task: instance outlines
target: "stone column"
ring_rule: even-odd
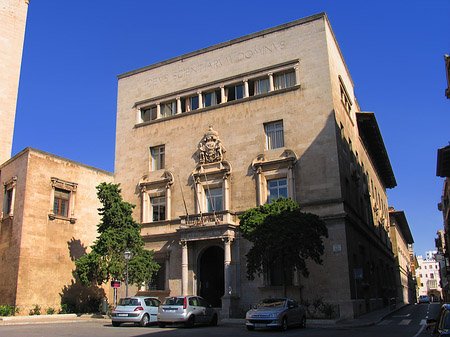
[[[199,103],[199,109],[203,108],[203,102],[202,91],[197,91]]]
[[[294,65],[295,79],[295,85],[298,85],[300,83],[299,78],[299,66],[298,63],[295,67]]]
[[[182,253],[182,295],[188,295],[188,248],[187,241],[181,241]]]
[[[177,98],[176,96],[177,108],[177,112],[175,113],[180,114],[182,113],[181,98],[179,95]]]
[[[159,101],[156,105],[157,113],[157,117],[155,118],[160,119],[161,117],[161,108],[160,103]]]
[[[142,222],[144,223],[149,222],[149,214],[148,216],[149,204],[148,206],[149,200],[148,195],[146,191],[146,187],[144,184],[141,188],[141,196],[142,204],[141,202],[142,211],[141,209],[142,215]]]
[[[142,123],[143,121],[142,117],[142,113],[141,109],[136,109],[136,124]]]
[[[221,103],[225,103],[227,101],[226,92],[225,94],[225,89],[224,85],[222,85],[220,86],[221,94]]]
[[[244,98],[249,97],[249,90],[248,79],[245,79],[243,80],[244,84]]]
[[[273,73],[271,72],[268,74],[269,78],[269,91],[274,91],[274,86]]]
[[[200,181],[201,180],[197,177],[195,181],[195,185],[196,201],[196,213],[202,213],[202,206],[201,204],[203,200],[202,187]]]
[[[171,220],[171,191],[170,186],[171,188],[171,183],[167,183],[166,186],[166,191],[165,195],[166,205],[165,219],[167,220]]]
[[[232,290],[231,285],[231,245],[232,239],[228,237],[223,239],[224,243],[224,278],[225,288],[224,295],[222,298],[222,305],[221,316],[227,319],[230,315],[231,299]]]
[[[256,171],[256,175],[257,199],[257,206],[260,206],[262,203],[262,196],[261,179],[261,167],[258,167]]]
[[[295,201],[296,200],[295,189],[295,182],[294,175],[293,164],[292,163],[288,166],[287,181],[288,191],[288,195],[291,199]]]
[[[225,173],[223,177],[223,209],[225,210],[229,210],[230,208],[230,196],[229,177],[229,173]]]

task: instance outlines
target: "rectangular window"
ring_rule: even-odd
[[[203,95],[203,107],[207,107],[215,105],[220,103],[221,101],[221,95],[220,90],[216,90],[216,91],[205,93]]]
[[[236,100],[241,99],[244,97],[244,85],[242,84],[243,85],[238,85],[227,87],[227,101],[232,101]]]
[[[55,188],[54,197],[53,214],[65,217],[68,217],[68,213],[70,196],[71,192],[70,191],[62,190],[64,189]]]
[[[344,107],[348,114],[350,114],[351,110],[352,103],[351,101],[348,93],[341,77],[342,76],[339,76],[340,86],[341,101],[344,106]]]
[[[269,78],[263,78],[265,79],[260,79],[255,81],[255,85],[256,95],[257,95],[269,92],[270,90],[270,85]]]
[[[156,197],[150,198],[151,208],[151,213],[152,213],[151,217],[153,222],[157,221],[161,221],[165,220],[166,204],[166,200],[165,196],[161,197]]]
[[[277,90],[290,87],[295,86],[296,81],[295,80],[295,71],[290,71],[288,72],[274,75],[274,89]]]
[[[11,214],[12,209],[12,205],[13,189],[9,189],[5,191],[3,209],[3,216],[7,216]]]
[[[286,178],[281,178],[283,179],[279,179],[271,180],[267,181],[268,191],[268,203],[270,203],[275,200],[281,197],[285,197],[286,198],[288,197],[287,180]]]
[[[152,106],[154,107],[146,108],[141,110],[141,118],[142,122],[145,122],[157,119],[157,110],[156,106]]]
[[[283,272],[284,272],[281,265],[277,264],[272,266],[269,269],[269,285],[272,286],[282,286],[283,284]],[[292,273],[287,273],[286,278],[286,285],[291,285],[293,284],[293,280]]]
[[[164,117],[168,117],[176,114],[177,109],[177,105],[176,101],[174,101],[170,102],[162,103],[160,106],[161,111],[161,115],[164,119]]]
[[[152,147],[151,150],[152,167],[152,171],[160,170],[165,168],[165,147],[163,144],[162,146]]]
[[[153,274],[151,282],[148,283],[147,290],[150,291],[161,290],[165,290],[165,277],[166,272],[165,263],[163,262],[156,262],[158,263],[160,267],[156,274]]]
[[[189,109],[190,111],[195,110],[199,108],[199,99],[198,94],[197,96],[193,96],[189,98]]]
[[[264,125],[265,129],[266,137],[266,147],[268,150],[273,149],[284,147],[284,138],[283,121],[278,121],[276,122],[268,123]]]
[[[205,188],[206,200],[206,206],[207,212],[212,212],[219,211],[223,210],[223,202],[222,189],[221,187],[219,188]]]

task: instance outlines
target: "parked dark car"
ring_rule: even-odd
[[[284,331],[290,326],[296,325],[302,327],[306,327],[306,312],[305,308],[292,299],[282,298],[271,298],[269,299],[264,299],[252,309],[247,312],[246,317],[246,326],[248,330],[253,330],[256,328],[279,328]]]
[[[427,329],[432,328],[434,333],[431,335],[435,337],[440,336],[450,336],[450,304],[444,304],[441,308],[441,310],[437,319],[431,319],[427,320]]]

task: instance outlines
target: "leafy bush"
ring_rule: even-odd
[[[17,312],[18,314],[19,309],[15,306],[11,305],[0,305],[0,316],[14,316]]]
[[[34,308],[31,309],[29,313],[29,315],[40,315],[41,313],[41,308],[38,304],[34,304]]]
[[[47,315],[51,315],[55,314],[56,310],[54,308],[50,307],[48,309],[47,307],[46,313]]]

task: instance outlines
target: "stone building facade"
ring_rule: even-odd
[[[374,113],[361,111],[354,94],[354,85],[326,15],[322,13],[242,37],[123,74],[119,76],[116,140],[115,181],[121,184],[124,200],[137,205],[133,217],[142,224],[142,233],[147,248],[155,251],[155,259],[161,266],[157,279],[139,291],[155,295],[200,294],[221,309],[221,316],[238,316],[263,297],[282,295],[283,290],[275,273],[264,275],[253,281],[247,280],[245,256],[251,244],[240,237],[238,216],[246,210],[281,196],[290,197],[298,202],[304,211],[318,214],[327,224],[330,236],[325,242],[324,265],[310,265],[310,278],[293,275],[287,295],[298,300],[312,300],[319,297],[337,306],[340,317],[352,317],[376,308],[395,295],[395,262],[388,233],[389,223],[386,189],[396,187],[396,182]]]
[[[418,296],[425,295],[429,296],[433,301],[438,301],[442,299],[442,290],[440,280],[440,269],[439,264],[434,257],[422,259],[424,258],[422,256],[418,256],[417,259],[418,263],[418,267],[416,271],[416,274],[418,286]]]
[[[411,260],[412,246],[414,242],[406,217],[403,211],[396,211],[393,207],[389,207],[389,214],[390,220],[389,235],[392,245],[394,255],[396,262],[396,268],[397,302],[410,303],[415,303],[417,297],[416,292],[415,280],[413,278],[411,264]]]
[[[99,289],[83,290],[75,280],[73,273],[75,260],[87,252],[97,235],[96,226],[99,222],[98,209],[101,205],[97,198],[95,186],[103,182],[113,182],[113,174],[31,148],[27,148],[0,166],[0,182],[2,189],[0,196],[0,203],[2,210],[0,221],[0,269],[2,276],[0,280],[0,304],[16,305],[22,314],[26,314],[36,303],[44,309],[49,308],[59,309],[62,302],[77,305],[91,295],[104,298],[105,290]]]
[[[18,89],[25,29],[29,0],[0,0],[0,90],[0,155],[0,164],[10,158],[11,154]]]

